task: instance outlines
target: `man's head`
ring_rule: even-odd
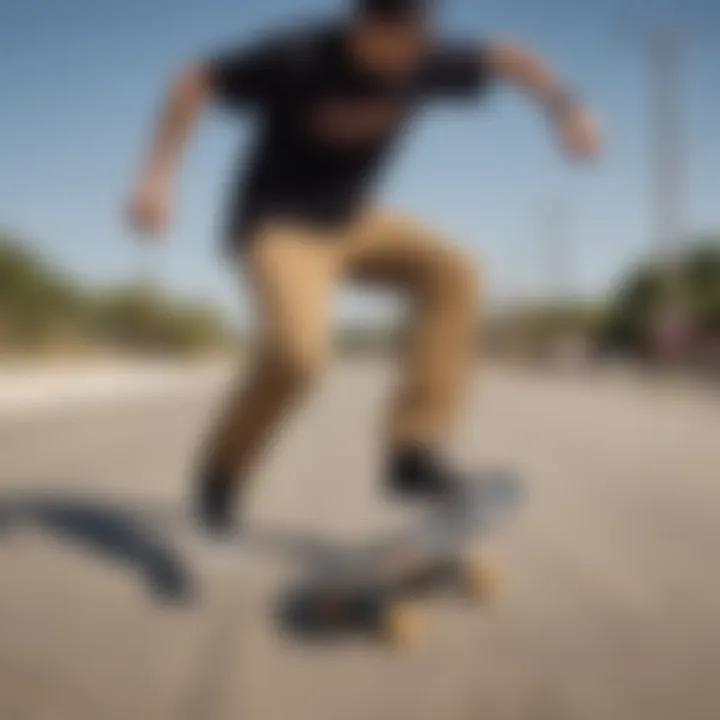
[[[352,34],[353,50],[363,64],[382,72],[402,72],[412,66],[422,54],[429,36],[432,11],[432,0],[356,0],[356,10]]]

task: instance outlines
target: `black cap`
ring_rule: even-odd
[[[415,19],[424,17],[430,12],[432,0],[358,0],[359,8],[362,13],[383,19],[398,21]]]

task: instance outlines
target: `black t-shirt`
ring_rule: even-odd
[[[413,73],[400,79],[370,74],[354,65],[346,51],[340,26],[318,26],[264,41],[211,59],[207,65],[218,101],[232,109],[251,110],[256,116],[259,135],[251,152],[249,172],[243,174],[233,190],[230,235],[237,240],[252,223],[266,217],[297,219],[322,224],[343,223],[361,208],[382,162],[414,113],[425,101],[471,97],[483,90],[491,78],[482,50],[477,44],[435,43]]]

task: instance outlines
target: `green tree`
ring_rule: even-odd
[[[666,297],[668,270],[654,263],[646,263],[630,274],[622,284],[611,304],[604,330],[605,340],[609,345],[638,353],[647,353],[650,349],[650,338],[653,321],[656,313]],[[674,260],[673,277],[695,333],[702,337],[717,337],[720,333],[720,238],[712,236],[698,239],[679,257]]]
[[[40,347],[50,340],[54,332],[59,329],[78,328],[85,322],[86,297],[65,275],[37,257],[23,246],[19,240],[5,234],[0,236],[0,315],[5,343],[33,348]]]
[[[221,317],[215,309],[205,304],[177,300],[147,285],[135,284],[113,288],[104,292],[91,292],[28,249],[28,244],[7,234],[0,234],[0,350],[23,351],[44,349],[71,338],[93,346],[113,348],[119,350],[183,353],[200,351],[225,345],[230,335]]]

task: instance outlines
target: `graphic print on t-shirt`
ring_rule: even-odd
[[[315,140],[338,146],[360,145],[382,141],[396,132],[402,124],[406,110],[402,102],[385,98],[336,98],[319,99],[308,111],[308,130]]]

